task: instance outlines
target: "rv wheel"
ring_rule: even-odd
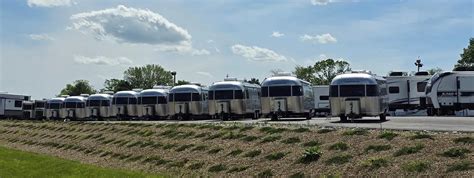
[[[311,120],[312,119],[311,112],[307,114],[306,119],[307,120]]]
[[[380,114],[380,115],[379,118],[380,116],[380,121],[386,121],[386,114],[384,113],[385,114]]]
[[[340,122],[347,122],[347,116],[343,115],[341,115],[340,118]]]

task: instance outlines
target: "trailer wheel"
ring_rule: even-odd
[[[340,118],[340,122],[347,122],[347,116],[343,115],[341,115]]]
[[[306,120],[311,120],[312,118],[311,112],[309,112],[306,116]]]
[[[384,113],[379,115],[380,119],[380,121],[386,121],[386,114]]]
[[[271,120],[273,121],[277,121],[278,119],[278,115],[274,114],[271,115]]]

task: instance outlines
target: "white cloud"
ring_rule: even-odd
[[[111,8],[102,10],[81,13],[70,16],[73,23],[71,29],[80,30],[85,33],[92,33],[98,40],[109,39],[120,42],[136,44],[165,45],[184,45],[191,44],[191,36],[186,29],[182,28],[171,22],[159,14],[149,10],[130,8],[123,5],[119,5],[115,8]]]
[[[337,39],[330,34],[329,33],[325,33],[327,34],[324,34],[313,36],[306,34],[305,34],[299,38],[303,41],[310,41],[317,42],[323,44],[332,43],[336,43],[337,41]]]
[[[205,72],[199,71],[195,73],[197,73],[197,74],[208,77],[209,78],[213,78],[214,76],[208,72]]]
[[[209,55],[210,53],[208,50],[204,49],[199,49],[201,50],[195,49],[190,45],[186,44],[182,44],[184,45],[158,45],[156,49],[154,50],[165,52],[170,52],[179,54],[195,56],[202,55]]]
[[[115,66],[118,65],[130,65],[134,63],[129,59],[125,57],[109,58],[110,57],[100,56],[92,57],[78,56],[74,56],[74,62],[78,63],[79,64],[86,64],[105,65]]]
[[[47,41],[52,41],[55,39],[53,38],[47,34],[31,34],[29,35],[30,39],[40,41],[42,40]]]
[[[326,5],[334,1],[332,0],[311,0],[311,4],[314,5]]]
[[[286,34],[281,33],[277,31],[273,31],[275,32],[272,32],[271,37],[276,37],[277,38],[282,37]]]
[[[258,61],[286,61],[289,59],[288,58],[273,51],[269,49],[259,47],[255,46],[246,46],[238,44],[231,46],[231,48],[233,53],[237,55],[243,56],[249,60]]]
[[[48,7],[65,6],[70,6],[75,3],[70,0],[28,0],[27,3],[29,7],[37,6],[38,7]]]

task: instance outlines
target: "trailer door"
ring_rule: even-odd
[[[459,103],[463,104],[472,105],[474,104],[474,76],[459,76],[458,79],[459,87],[458,92],[459,99]]]

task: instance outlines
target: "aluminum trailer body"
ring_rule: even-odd
[[[66,98],[60,97],[56,98],[52,98],[47,100],[46,107],[46,118],[52,120],[58,120],[66,117],[65,113],[63,111],[63,103],[65,99]]]
[[[151,119],[160,119],[167,118],[169,114],[168,111],[168,96],[169,90],[165,89],[148,89],[140,92],[138,96],[138,115],[140,118]]]
[[[71,96],[64,99],[62,110],[64,114],[63,116],[62,114],[62,119],[78,120],[82,120],[86,119],[86,111],[85,107],[86,103],[86,98],[81,96]]]
[[[106,94],[94,94],[90,96],[89,96],[86,101],[86,117],[91,119],[98,120],[102,120],[106,118],[115,117],[115,115],[113,115],[111,106],[112,100],[112,95]]]
[[[182,85],[173,87],[169,92],[168,100],[169,112],[170,116],[176,119],[188,119],[201,118],[205,117],[205,118],[209,117],[208,96],[208,88],[197,85],[189,84],[191,85]]]
[[[318,86],[313,86],[314,99],[315,107],[314,105],[315,110],[315,114],[319,116],[325,116],[331,113],[329,101],[329,85],[316,85]]]
[[[112,115],[115,115],[119,120],[122,119],[136,119],[138,116],[137,108],[138,98],[138,93],[134,91],[120,91],[116,93],[115,93],[112,98]]]

